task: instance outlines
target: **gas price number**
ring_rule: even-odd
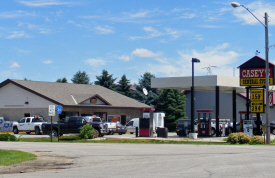
[[[264,91],[263,89],[258,89],[256,90],[251,90],[250,94],[250,98],[251,102],[250,109],[251,113],[263,113],[264,111],[264,99],[263,95]]]

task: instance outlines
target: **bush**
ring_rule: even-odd
[[[0,134],[0,141],[16,141],[16,137],[13,135],[7,133],[5,134]]]
[[[249,144],[264,144],[264,138],[261,136],[253,136],[250,141]]]
[[[244,133],[239,133],[239,143],[242,144],[248,144],[249,143],[251,138],[248,134]]]
[[[231,142],[229,143],[234,144],[238,143],[241,144],[245,144],[249,143],[251,138],[248,134],[242,133],[233,133],[229,134],[229,135],[227,139],[227,142]]]
[[[85,124],[87,125],[82,126],[80,130],[79,138],[84,139],[93,139],[94,137],[95,129],[89,124]]]

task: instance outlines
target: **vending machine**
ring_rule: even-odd
[[[197,110],[196,112],[198,116],[198,136],[211,136],[211,116],[213,112],[213,110]]]

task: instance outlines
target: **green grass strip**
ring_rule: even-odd
[[[36,159],[36,155],[29,153],[20,151],[8,150],[0,150],[0,165],[3,166],[8,166],[13,164],[20,163],[26,161],[34,160]]]

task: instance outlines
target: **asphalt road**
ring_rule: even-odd
[[[8,174],[0,175],[0,177],[54,177],[117,177],[159,177],[237,177],[274,177],[274,171],[275,159],[273,158],[275,151],[275,147],[270,145],[260,146],[248,146],[228,145],[224,146],[204,145],[187,145],[165,144],[110,144],[76,143],[37,143],[15,142],[0,142],[0,149],[6,149],[27,151],[36,152],[44,152],[44,154],[51,156],[63,156],[73,158],[73,165],[66,169],[57,169],[34,172],[26,173]]]

